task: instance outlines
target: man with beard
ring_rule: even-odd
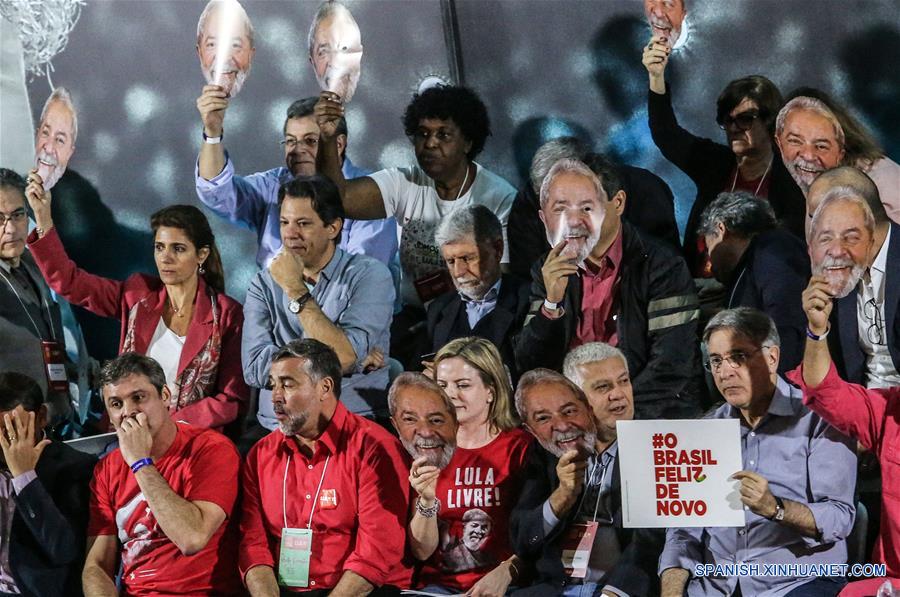
[[[77,116],[71,96],[65,87],[57,87],[48,98],[44,105],[35,138],[35,167],[42,179],[44,188],[49,191],[63,175],[74,152],[78,129]]]
[[[645,530],[626,530],[621,527],[621,506],[619,497],[614,420],[631,418],[628,374],[624,356],[607,345],[592,344],[579,348],[567,360],[569,370],[591,386],[613,373],[613,386],[605,390],[597,388],[594,401],[569,379],[546,369],[535,369],[524,374],[516,390],[516,408],[525,426],[541,444],[528,453],[525,482],[511,516],[511,535],[515,552],[527,560],[535,560],[536,577],[534,586],[515,594],[539,596],[550,595],[641,595],[653,594],[656,586],[655,569],[660,541]],[[577,547],[588,562],[581,568],[574,560],[574,552],[586,530],[594,535],[590,545]]]
[[[341,392],[341,362],[333,349],[316,339],[293,340],[274,353],[268,382],[272,388],[271,397],[279,428],[257,443],[247,457],[242,477],[243,498],[241,523],[240,570],[251,596],[268,596],[308,590],[310,595],[351,596],[388,593],[386,585],[406,586],[410,572],[402,562],[408,501],[405,490],[407,471],[399,441],[378,425],[350,413],[339,400]]]
[[[510,274],[501,275],[501,262],[503,251],[502,225],[497,217],[485,206],[475,205],[454,211],[441,222],[436,231],[435,238],[456,288],[440,296],[429,304],[427,310],[427,326],[430,351],[435,352],[450,341],[462,337],[476,336],[490,340],[498,349],[508,367],[514,364],[514,342],[522,327],[528,308],[529,291],[527,286]],[[518,377],[514,368],[512,374],[514,381]]]
[[[775,140],[784,165],[803,193],[806,196],[813,181],[819,174],[840,164],[844,156],[844,132],[837,119],[824,103],[817,99],[799,95],[786,103],[778,113],[775,126]]]
[[[334,92],[346,103],[350,101],[354,94],[361,74],[360,65],[363,50],[359,26],[348,9],[341,3],[333,0],[329,0],[321,4],[310,27],[308,36],[309,60],[314,70],[318,84],[322,90]]]
[[[783,373],[796,367],[801,360],[806,337],[805,331],[806,319],[801,306],[800,296],[810,277],[810,268],[807,250],[802,241],[792,234],[778,227],[774,212],[770,204],[745,191],[723,193],[703,211],[697,235],[704,239],[709,253],[713,275],[725,286],[726,308],[752,307],[763,311],[774,320],[781,339],[781,357],[778,371]]]
[[[255,52],[254,29],[248,15],[237,0],[210,0],[202,12],[197,25],[197,50],[204,76],[208,84],[220,86],[227,97],[235,97],[242,88],[250,71]]]
[[[692,279],[683,259],[668,247],[648,238],[620,218],[626,201],[616,174],[601,161],[589,167],[580,161],[564,159],[553,165],[541,187],[541,217],[551,249],[544,261],[535,263],[532,272],[531,308],[515,349],[517,370],[524,371],[540,366],[560,369],[566,351],[588,342],[601,341],[618,347],[625,355],[635,381],[635,405],[638,418],[689,417],[696,415],[703,392],[697,338],[698,303]]]
[[[644,6],[645,14],[651,27],[653,37],[660,39],[660,43],[673,50],[682,46],[686,42],[682,37],[682,31],[685,25],[685,20],[687,16],[687,12],[685,4],[686,0],[644,0]]]
[[[313,113],[317,98],[306,98],[295,101],[288,108],[283,129],[284,166],[245,176],[236,176],[235,167],[222,142],[224,116],[230,102],[224,89],[216,85],[206,85],[197,103],[203,125],[204,142],[201,148],[195,173],[195,187],[199,199],[214,212],[234,223],[248,227],[256,233],[259,246],[255,260],[260,267],[267,267],[283,244],[279,230],[279,214],[278,191],[281,185],[298,176],[315,175],[320,131]],[[345,220],[339,246],[348,253],[369,255],[388,265],[397,251],[396,221],[388,218],[369,221]],[[369,173],[355,166],[346,155],[348,133],[346,121],[342,118],[336,122],[335,141],[337,145],[339,169],[350,180]]]
[[[847,561],[846,538],[852,530],[855,512],[854,503],[856,457],[853,442],[803,405],[801,392],[778,375],[779,337],[771,318],[757,310],[743,307],[720,312],[710,320],[703,333],[709,355],[706,365],[725,400],[708,418],[739,420],[743,470],[735,472],[746,523],[740,527],[670,528],[659,564],[662,597],[756,595],[803,597],[824,597],[837,595],[845,582],[843,578],[811,577],[803,574],[726,576],[720,574],[704,576],[695,574],[696,565],[752,562],[761,564],[822,565]]]
[[[845,380],[872,388],[883,388],[900,385],[900,320],[897,315],[900,298],[896,274],[887,266],[900,260],[900,227],[889,220],[875,185],[864,173],[852,168],[842,168],[833,173],[827,172],[811,188],[810,199],[817,205],[810,226],[809,248],[814,276],[823,276],[836,303],[831,322],[836,332],[829,340],[839,372]]]
[[[242,360],[245,380],[253,387],[261,388],[257,427],[246,432],[242,447],[274,429],[278,423],[268,389],[271,359],[283,344],[297,338],[313,338],[333,347],[339,358],[342,375],[335,378],[342,387],[342,402],[350,412],[371,417],[387,417],[388,369],[381,362],[370,366],[366,358],[375,349],[386,355],[389,342],[389,329],[394,299],[393,281],[387,267],[371,257],[350,254],[338,247],[344,213],[336,185],[326,178],[317,176],[296,178],[281,186],[278,195],[280,210],[280,236],[285,244],[268,268],[258,273],[248,288],[244,306],[245,318],[242,339]]]

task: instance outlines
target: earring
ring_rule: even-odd
[[[198,273],[202,275],[205,274],[206,271],[203,263],[200,263],[198,267]]]

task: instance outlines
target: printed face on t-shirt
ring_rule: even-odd
[[[449,463],[455,449],[457,424],[443,397],[436,392],[422,387],[409,385],[400,388],[395,397],[392,420],[404,447],[413,459],[426,458],[426,464],[442,469]]]
[[[587,404],[573,393],[572,389],[560,382],[549,381],[539,383],[529,388],[523,397],[526,426],[546,450],[558,457],[571,450],[575,450],[590,454],[595,451],[596,437],[595,423]]]
[[[464,517],[464,522],[462,540],[466,547],[471,551],[478,551],[482,546],[489,536],[492,528],[492,520],[487,514],[480,510],[469,510]],[[481,513],[467,521],[465,518],[473,513]]]

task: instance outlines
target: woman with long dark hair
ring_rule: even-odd
[[[32,171],[26,193],[35,215],[36,229],[27,237],[30,250],[50,287],[70,302],[101,316],[119,319],[122,323],[119,352],[134,351],[151,357],[159,362],[166,374],[166,382],[171,392],[170,411],[173,417],[195,425],[220,429],[239,420],[249,393],[243,379],[240,352],[243,312],[240,304],[224,294],[224,274],[214,235],[204,214],[194,206],[176,205],[164,208],[151,215],[150,224],[154,234],[154,256],[159,276],[136,273],[121,281],[96,276],[81,269],[68,257],[53,225],[50,206],[51,194],[44,191],[40,177]]]

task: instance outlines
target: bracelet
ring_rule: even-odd
[[[543,307],[550,311],[554,311],[558,310],[559,306],[559,303],[551,302],[547,299],[545,298],[543,302]]]
[[[148,457],[147,458],[143,458],[133,463],[130,467],[133,474],[135,474],[142,468],[146,466],[153,465],[153,460]]]
[[[806,328],[806,333],[807,337],[814,341],[818,341],[822,340],[826,338],[830,331],[830,324],[828,324],[824,333],[820,335],[817,335],[812,332],[808,326]]]
[[[224,130],[220,135],[215,137],[207,136],[204,129],[202,132],[204,142],[208,144],[218,144],[222,142],[224,135]]]
[[[420,498],[417,498],[415,504],[416,512],[424,518],[432,518],[436,516],[440,508],[441,504],[440,500],[437,498],[435,498],[433,506],[427,508],[421,505]]]
[[[519,571],[514,562],[514,558],[512,556],[507,562],[512,572],[511,575],[511,584],[515,583],[519,578]]]

